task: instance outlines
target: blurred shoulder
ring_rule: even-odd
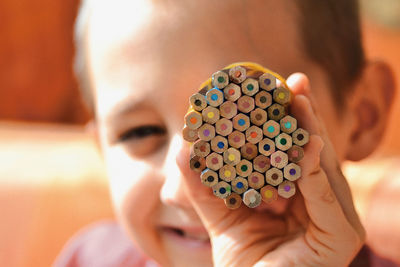
[[[367,242],[368,246],[374,251],[375,255],[400,263],[400,227],[400,212],[395,212],[400,205],[400,156],[393,156],[391,157],[376,157],[365,160],[360,163],[346,163],[343,169],[351,187],[353,194],[355,204],[366,230],[368,239]],[[393,266],[391,265],[374,265],[377,266]],[[375,259],[379,262],[379,258]]]
[[[109,266],[130,266],[134,267],[141,266],[152,266],[151,261],[146,258],[134,245],[132,241],[128,238],[119,225],[113,221],[101,221],[88,226],[81,230],[70,239],[64,247],[60,254],[57,258],[54,265],[56,267],[98,266],[98,267]]]

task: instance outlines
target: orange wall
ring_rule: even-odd
[[[79,102],[78,93],[76,89],[76,84],[72,77],[71,65],[73,52],[72,41],[72,27],[77,7],[78,0],[59,1],[51,0],[32,1],[28,0],[1,0],[0,5],[0,16],[1,20],[0,35],[0,119],[17,119],[38,121],[82,122],[88,117]]]

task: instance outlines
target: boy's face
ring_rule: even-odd
[[[343,160],[348,137],[345,120],[339,123],[328,86],[327,78],[321,69],[309,61],[303,51],[295,7],[287,1],[235,1],[182,1],[172,4],[170,0],[155,4],[144,1],[112,1],[96,4],[90,21],[88,37],[88,54],[91,82],[95,89],[97,122],[101,144],[107,166],[116,212],[128,232],[146,253],[164,265],[201,266],[211,265],[211,252],[208,238],[200,220],[188,201],[182,186],[182,176],[175,162],[181,138],[183,119],[188,107],[188,97],[198,90],[198,86],[214,72],[231,63],[241,61],[251,61],[259,63],[287,77],[291,73],[299,71],[306,73],[311,81],[312,91],[320,106],[325,108],[320,110],[339,158]],[[263,8],[258,7],[262,2]]]

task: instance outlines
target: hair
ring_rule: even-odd
[[[358,0],[301,0],[296,1],[300,15],[300,24],[303,40],[303,46],[308,57],[323,68],[328,75],[330,81],[331,91],[337,105],[342,106],[344,97],[351,90],[353,83],[361,76],[365,63],[365,55],[362,44],[361,28],[360,24],[359,5]]]
[[[302,39],[302,45],[308,58],[322,68],[328,76],[332,95],[338,107],[343,107],[345,93],[349,93],[354,83],[361,75],[365,62],[365,55],[361,41],[362,41],[359,10],[359,5],[357,0],[300,0],[294,2],[299,12],[298,17]],[[86,39],[91,10],[91,0],[82,0],[75,26],[74,36],[75,46],[74,72],[79,84],[82,96],[84,101],[93,113],[95,109],[95,103],[89,77],[87,62],[87,55],[86,51],[87,47]]]

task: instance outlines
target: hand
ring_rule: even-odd
[[[310,142],[304,147],[305,153],[304,159],[299,163],[302,169],[302,176],[297,183],[299,191],[290,200],[280,199],[274,203],[268,205],[264,203],[258,208],[250,209],[243,205],[237,210],[229,210],[222,201],[214,196],[211,189],[201,184],[199,174],[189,169],[189,160],[190,148],[188,144],[184,144],[177,159],[178,164],[185,178],[184,182],[188,198],[201,219],[210,236],[214,266],[347,266],[357,254],[365,239],[365,233],[354,207],[349,187],[341,171],[332,146],[314,105],[310,92],[308,79],[303,74],[293,74],[287,81],[295,95],[291,110],[293,114],[299,121],[299,125],[310,132]]]

